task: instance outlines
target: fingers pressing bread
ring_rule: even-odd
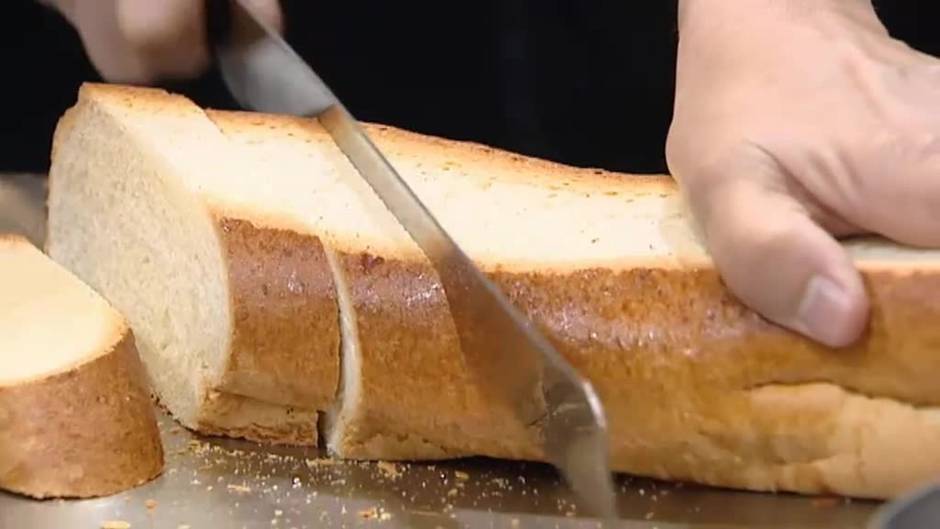
[[[832,347],[849,346],[859,335],[867,322],[868,302],[861,278],[844,250],[833,237],[812,218],[809,209],[784,189],[785,176],[775,162],[758,149],[744,149],[733,161],[700,174],[687,175],[696,186],[690,190],[692,211],[700,221],[710,252],[728,287],[744,302],[771,320]]]
[[[940,79],[940,63],[891,38],[868,2],[815,1],[796,9],[781,9],[787,2],[730,2],[682,0],[685,6],[681,20],[675,110],[667,147],[670,170],[683,186],[723,279],[743,302],[771,320],[829,346],[846,346],[862,336],[868,324],[869,301],[858,271],[836,237],[860,234],[880,235],[902,243],[929,246],[940,245]]]

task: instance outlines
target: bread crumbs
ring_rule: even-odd
[[[308,468],[315,468],[323,466],[333,466],[337,464],[337,461],[333,459],[323,458],[319,458],[315,459],[306,459],[305,462]]]
[[[147,499],[144,503],[145,507],[149,510],[153,510],[157,507],[158,503],[156,500],[151,499]]]
[[[402,471],[396,463],[384,461],[377,462],[377,468],[389,479],[394,480],[398,478],[402,475]]]
[[[106,521],[101,524],[101,529],[130,529],[131,525],[129,522],[121,520],[115,520],[111,521]]]

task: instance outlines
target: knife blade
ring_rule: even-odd
[[[882,505],[871,518],[868,525],[868,529],[932,529],[940,526],[940,482],[935,481],[909,491]]]
[[[583,378],[523,314],[513,306],[497,286],[476,267],[368,137],[361,126],[316,73],[281,36],[258,17],[250,4],[242,0],[207,0],[207,23],[214,56],[228,89],[242,107],[257,111],[317,118],[349,160],[424,253],[439,276],[452,313],[466,362],[485,396],[510,409],[517,421],[532,430],[547,460],[557,468],[579,498],[594,515],[611,521],[615,516],[615,499],[609,462],[607,428],[603,406],[591,383]]]

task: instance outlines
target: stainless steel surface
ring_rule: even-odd
[[[870,525],[870,529],[934,529],[940,526],[940,482],[920,488],[882,507],[873,518]]]
[[[232,2],[228,14],[217,6],[211,16],[230,18],[214,38],[222,74],[233,94],[244,107],[260,111],[284,113],[318,118],[345,154],[427,256],[438,273],[452,311],[465,356],[478,384],[484,387],[483,394],[493,399],[493,405],[506,406],[529,430],[548,458],[555,465],[591,511],[606,518],[615,517],[614,496],[608,460],[607,426],[601,402],[588,381],[581,377],[538,331],[473,264],[365,134],[363,130],[313,70],[272,30],[264,25],[251,11],[250,5],[239,0]]]
[[[320,461],[315,450],[262,447],[250,443],[193,436],[161,413],[160,424],[168,460],[163,475],[147,485],[112,497],[81,501],[36,501],[0,492],[0,529],[99,529],[106,521],[127,521],[133,529],[324,528],[378,527],[397,528],[520,528],[593,529],[599,525],[574,506],[571,492],[561,484],[549,466],[485,460],[470,460],[431,464],[388,465],[365,463]],[[627,529],[865,529],[877,503],[729,491],[622,477],[616,479],[616,501],[622,520],[611,526]],[[43,180],[36,178],[5,178],[0,174],[0,203],[17,207],[0,208],[0,226],[21,226],[41,219],[44,200]],[[29,230],[41,234],[45,229],[40,222]]]
[[[0,176],[0,233],[14,232],[24,236],[37,244],[43,239],[45,227],[45,214],[42,205],[45,201],[45,180],[34,175],[24,174],[5,174]]]
[[[0,529],[100,529],[109,521],[129,522],[131,529],[314,528],[378,527],[427,529],[444,528],[525,528],[594,529],[602,526],[575,507],[569,490],[560,483],[550,466],[471,460],[432,464],[382,464],[332,461],[320,458],[315,450],[263,448],[253,444],[229,440],[197,438],[162,415],[160,423],[169,462],[163,475],[154,482],[113,497],[92,500],[40,502],[0,493]],[[746,528],[863,529],[872,508],[871,504],[724,491],[665,484],[637,479],[617,480],[617,501],[624,520],[604,527],[631,529],[741,529]]]

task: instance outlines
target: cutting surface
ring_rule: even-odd
[[[122,527],[176,529],[280,527],[297,529],[363,527],[414,528],[498,527],[595,528],[600,524],[578,512],[573,499],[549,466],[486,460],[468,460],[434,464],[342,462],[325,458],[314,449],[262,448],[252,443],[195,437],[161,413],[160,425],[167,452],[167,467],[160,479],[136,489],[109,498],[79,501],[59,500],[40,502],[0,493],[0,528],[83,528]],[[864,502],[713,490],[685,485],[670,485],[639,479],[618,479],[618,506],[624,519],[620,527],[632,529],[757,528],[863,528],[875,505]]]
[[[594,528],[600,525],[581,514],[573,503],[574,499],[548,466],[485,460],[468,460],[434,464],[392,464],[331,461],[315,450],[260,447],[251,443],[196,437],[160,413],[160,426],[167,453],[167,468],[160,478],[142,487],[108,498],[80,501],[35,501],[0,492],[0,528],[51,528],[90,529],[117,527],[160,529],[245,528],[334,528],[359,527],[418,528],[497,527]],[[633,529],[843,528],[864,529],[877,503],[727,491],[684,485],[669,485],[640,479],[620,478],[617,483],[619,509],[624,521],[618,527]],[[43,181],[37,178],[0,178],[0,231],[20,231],[40,245],[43,195]]]

